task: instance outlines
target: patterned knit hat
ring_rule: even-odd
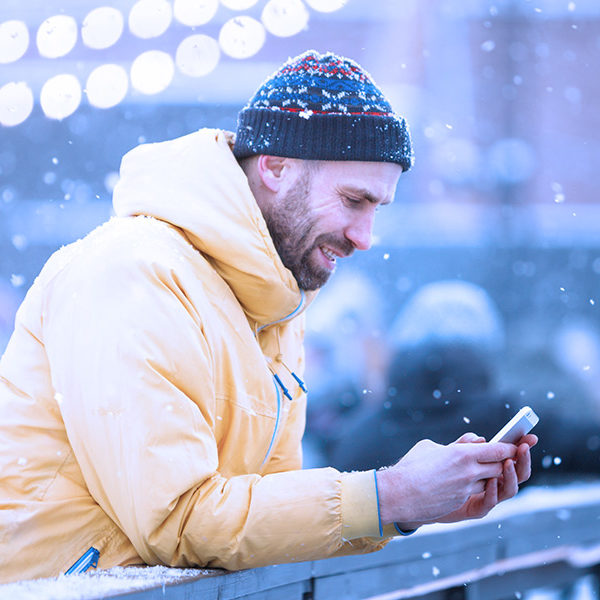
[[[405,172],[412,166],[413,156],[410,135],[405,119],[394,113],[389,103],[368,73],[354,61],[331,53],[321,54],[312,50],[289,60],[262,85],[239,114],[234,153],[237,158],[263,154],[304,159],[391,162],[400,164]]]

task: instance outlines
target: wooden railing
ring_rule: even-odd
[[[500,600],[527,598],[527,590],[549,586],[565,589],[584,575],[598,575],[600,562],[600,482],[554,487],[530,488],[523,491],[514,499],[499,506],[485,519],[461,524],[427,526],[409,538],[395,539],[382,550],[373,554],[267,567],[238,572],[198,569],[175,569],[163,567],[118,568],[86,574],[0,586],[0,597],[12,600],[21,598],[86,599],[118,597],[139,600],[168,599],[320,600],[345,599],[396,600],[415,598],[434,600]],[[567,591],[562,597],[571,600]]]

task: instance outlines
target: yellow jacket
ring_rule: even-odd
[[[139,146],[124,157],[114,197],[115,217],[78,242],[61,249],[50,258],[18,311],[15,330],[0,364],[0,582],[65,573],[90,547],[99,550],[99,568],[139,563],[238,569],[377,549],[384,544],[379,525],[373,472],[342,474],[332,468],[301,470],[301,441],[305,418],[305,396],[290,373],[303,371],[303,310],[309,302],[279,258],[245,177],[231,153],[229,134],[215,130],[202,130],[173,141]],[[275,373],[294,399],[285,398]]]

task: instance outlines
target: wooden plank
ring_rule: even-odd
[[[375,569],[355,569],[329,576],[321,576],[315,580],[314,600],[326,600],[330,598],[342,597],[346,599],[360,599],[396,590],[407,590],[416,586],[442,579],[454,574],[477,569],[495,560],[495,550],[493,546],[485,544],[471,547],[470,552],[459,554],[454,553],[444,554],[439,553],[429,558],[421,558],[406,562],[380,566]]]
[[[432,526],[430,530],[426,528],[409,537],[392,539],[386,547],[379,551],[372,554],[338,557],[313,562],[313,577],[327,576],[355,569],[364,569],[419,560],[426,558],[433,558],[451,553],[461,553],[470,548],[484,544],[488,545],[498,531],[498,524],[480,522],[478,527],[467,527],[461,530],[455,529],[446,530],[442,527]]]
[[[311,562],[277,565],[235,572],[215,572],[215,574],[193,576],[180,581],[174,585],[167,584],[155,587],[148,590],[128,593],[119,597],[125,599],[142,598],[157,598],[169,600],[179,600],[196,596],[208,600],[216,599],[221,600],[231,600],[257,594],[267,595],[273,589],[297,583],[309,581],[311,577]]]
[[[600,506],[589,506],[587,507],[575,507],[571,509],[564,508],[537,512],[514,516],[503,525],[505,556],[509,557],[562,545],[568,545],[572,544],[583,545],[597,540],[600,527]]]
[[[547,565],[543,565],[533,568],[517,571],[480,580],[469,585],[467,589],[466,600],[487,600],[499,598],[508,598],[525,597],[525,591],[543,587],[561,589],[567,587],[575,581],[590,572],[586,569],[576,569],[564,563],[554,563]]]
[[[304,581],[267,590],[247,596],[240,597],[240,600],[303,600],[304,594],[310,591],[311,587],[310,581]]]

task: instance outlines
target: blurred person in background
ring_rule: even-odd
[[[420,288],[401,309],[390,331],[391,358],[387,378],[387,388],[382,405],[365,409],[345,428],[339,430],[337,442],[333,443],[329,463],[342,470],[362,469],[369,465],[379,467],[391,464],[424,437],[445,445],[460,436],[465,427],[488,439],[525,404],[530,404],[541,418],[535,430],[540,442],[532,449],[533,473],[530,482],[547,483],[562,481],[566,478],[597,476],[600,471],[600,422],[589,408],[578,415],[578,408],[584,408],[585,402],[580,398],[566,406],[549,400],[541,394],[534,394],[525,402],[518,390],[501,390],[498,379],[505,339],[504,325],[498,308],[486,290],[470,282],[453,280],[433,282]],[[545,374],[543,385],[549,386],[548,376],[562,385],[572,379],[556,365],[543,370],[540,358],[534,370]]]
[[[392,326],[388,339],[391,355],[386,380],[387,384],[383,401],[377,406],[363,411],[352,425],[341,431],[331,457],[332,464],[340,468],[358,468],[367,463],[381,467],[394,462],[391,456],[402,455],[423,437],[442,443],[448,443],[460,436],[466,427],[489,439],[501,425],[516,412],[498,392],[495,380],[495,370],[499,353],[504,344],[504,331],[498,309],[484,289],[470,282],[453,280],[433,282],[420,288],[401,309]]]
[[[377,284],[363,274],[354,273],[341,273],[320,293],[317,301],[312,305],[306,331],[306,362],[307,384],[310,390],[310,401],[307,407],[307,428],[303,441],[304,465],[326,466],[328,445],[346,425],[360,408],[382,394],[380,387],[385,379],[385,350],[381,340],[383,304]]]
[[[5,581],[133,564],[222,567],[231,570],[377,550],[393,535],[406,535],[429,521],[453,522],[483,516],[499,502],[515,495],[530,473],[530,451],[536,436],[525,436],[519,444],[486,444],[473,433],[445,446],[422,440],[390,469],[342,473],[332,468],[302,470],[301,442],[305,419],[305,389],[302,381],[304,310],[334,271],[337,260],[370,247],[375,210],[392,201],[399,176],[413,164],[408,128],[361,66],[342,57],[310,51],[287,62],[261,85],[239,116],[236,135],[207,128],[174,140],[139,146],[124,156],[113,200],[116,217],[76,243],[59,250],[47,262],[17,313],[15,331],[0,362],[0,577]]]

